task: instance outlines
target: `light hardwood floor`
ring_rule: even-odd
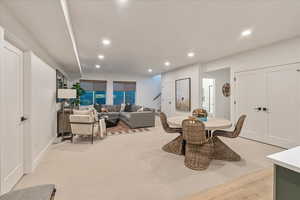
[[[184,200],[272,200],[273,194],[273,172],[272,168],[270,168],[246,175],[241,177],[222,185],[216,187],[186,199]]]

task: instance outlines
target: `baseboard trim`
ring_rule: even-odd
[[[33,161],[32,166],[32,168],[31,172],[33,172],[41,161],[45,154],[49,149],[49,148],[55,140],[57,138],[55,137],[54,136],[44,148]]]
[[[285,149],[289,149],[281,146],[280,146],[265,142],[261,141],[258,139],[253,139],[242,136],[238,136],[241,138],[247,140],[252,141],[263,144],[275,147]]]

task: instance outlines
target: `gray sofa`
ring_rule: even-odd
[[[7,193],[1,196],[0,195],[0,200],[54,200],[55,192],[56,192],[55,185],[49,184],[47,185],[41,185],[27,188],[18,190],[15,190]]]
[[[110,119],[119,119],[123,121],[125,123],[131,128],[135,128],[154,127],[155,125],[155,113],[154,109],[144,108],[144,111],[140,112],[137,111],[142,107],[137,105],[132,105],[130,111],[126,112],[120,112],[121,106],[119,105],[94,105],[95,109],[96,109],[100,116],[105,116]],[[101,108],[105,108],[108,112],[101,112]]]

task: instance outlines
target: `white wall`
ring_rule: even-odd
[[[230,68],[226,68],[224,69],[208,72],[206,72],[202,75],[206,78],[211,78],[215,79],[215,85],[216,89],[215,94],[215,117],[221,118],[230,119],[230,97],[224,97],[222,90],[223,85],[226,83],[230,83]]]
[[[0,110],[4,110],[5,107],[4,100],[2,97],[4,96],[4,73],[4,58],[3,54],[4,44],[4,30],[0,25]],[[3,161],[2,163],[3,157],[3,147],[2,142],[4,141],[0,141],[0,193],[2,194],[4,187],[3,183],[4,177],[3,169],[4,165]],[[5,114],[7,113],[1,112],[0,113],[0,138],[4,138],[3,136],[6,130],[5,129],[4,123],[5,121]]]
[[[154,103],[153,99],[162,91],[160,90],[161,84],[161,79],[159,75],[150,77],[150,76],[131,75],[127,74],[104,73],[95,74],[97,73],[93,74],[84,74],[82,75],[82,79],[91,80],[106,80],[107,82],[107,95],[106,104],[113,104],[113,81],[136,81],[136,104],[139,105],[152,108],[158,109],[159,107],[159,102],[155,101]]]
[[[292,63],[300,62],[300,37],[288,40],[279,42],[265,47],[249,51],[243,53],[228,57],[204,64],[205,71],[211,71],[228,67],[232,68],[231,69],[231,85],[233,86],[234,84],[233,78],[235,73],[240,71],[244,71],[262,68],[275,66],[287,64]],[[238,116],[234,116],[234,88],[232,87],[231,111],[232,121]]]
[[[211,72],[222,69],[226,68],[230,68],[231,97],[230,100],[230,116],[231,120],[235,121],[234,110],[234,83],[233,79],[236,72],[249,70],[254,69],[269,67],[291,63],[300,62],[300,37],[288,40],[283,41],[267,46],[220,59],[206,63],[202,64],[196,64],[191,66],[183,67],[173,71],[167,72],[162,74],[162,85],[169,81],[173,82],[172,83],[172,90],[175,90],[175,80],[182,78],[191,77],[192,81],[192,109],[196,108],[201,106],[202,90],[202,80],[205,76],[205,72]],[[172,98],[172,115],[185,114],[175,111],[175,95],[173,91]]]
[[[31,171],[35,168],[50,144],[56,136],[56,125],[57,121],[56,112],[56,71],[48,65],[41,59],[31,52],[26,52],[24,56],[25,63],[24,72],[24,105],[24,114],[29,119],[25,126],[27,140],[26,145],[29,146],[27,156],[31,158],[31,162],[27,162],[26,171]]]
[[[3,3],[2,4],[0,0],[0,26],[2,26],[5,30],[5,39],[13,44],[17,47],[24,51],[31,51],[33,52],[41,58],[52,67],[59,70],[66,75],[67,75],[55,61],[51,57],[47,52],[47,51],[43,49],[33,36],[16,18]]]
[[[170,83],[171,85],[172,90],[171,94],[172,94],[171,102],[172,110],[171,108],[171,113],[169,113],[170,116],[175,115],[182,115],[187,113],[183,112],[176,111],[175,104],[175,81],[179,79],[187,78],[191,78],[191,111],[194,109],[199,108],[201,104],[200,102],[201,102],[202,93],[200,93],[200,88],[202,88],[202,82],[198,80],[200,80],[200,73],[202,73],[200,66],[200,64],[193,64],[195,65],[188,66],[181,68],[168,72],[162,74],[162,78],[161,83],[162,85]],[[168,97],[163,96],[167,94],[162,94],[162,98],[166,98]]]

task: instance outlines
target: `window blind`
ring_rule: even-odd
[[[126,81],[114,81],[113,84],[113,90],[116,91],[135,91],[136,89],[136,82]]]
[[[80,85],[84,90],[91,91],[106,91],[107,83],[107,81],[97,80],[80,80]]]

